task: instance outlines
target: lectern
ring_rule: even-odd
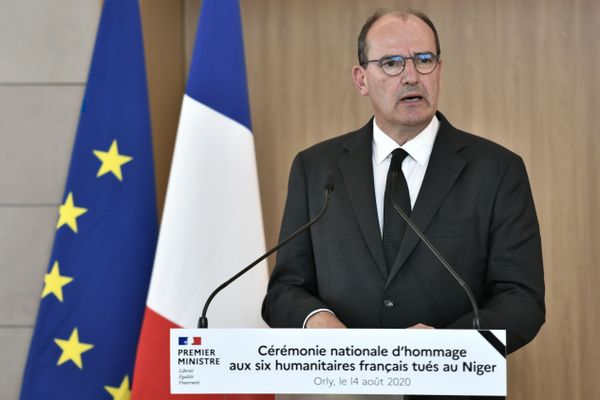
[[[171,392],[175,394],[250,393],[314,394],[378,394],[506,396],[506,333],[502,330],[369,329],[172,329],[170,333],[170,372]]]

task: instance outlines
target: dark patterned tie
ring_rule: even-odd
[[[396,203],[404,210],[407,215],[410,215],[411,209],[410,197],[407,184],[401,166],[404,159],[408,154],[404,149],[398,148],[392,152],[392,157],[389,170],[387,176],[384,201],[383,240],[385,253],[388,269],[391,270],[394,262],[398,254],[406,226],[406,224],[400,215],[393,207],[392,196]]]

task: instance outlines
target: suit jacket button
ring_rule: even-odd
[[[384,299],[383,302],[383,306],[386,308],[392,308],[394,306],[394,302],[392,300],[388,299]]]

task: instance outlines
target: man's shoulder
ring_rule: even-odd
[[[438,138],[445,143],[443,144],[456,147],[458,154],[472,160],[480,160],[492,162],[510,162],[511,160],[520,159],[520,156],[511,150],[500,144],[482,136],[459,129],[451,125],[444,118],[438,134]]]
[[[478,151],[478,154],[482,156],[489,155],[489,156],[493,155],[497,157],[507,158],[519,157],[516,153],[500,144],[482,136],[476,134],[458,130],[458,134],[461,135],[463,140],[466,145]]]

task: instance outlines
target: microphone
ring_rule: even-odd
[[[472,325],[473,329],[479,330],[481,329],[477,302],[472,292],[467,284],[461,277],[450,265],[433,245],[405,213],[395,200],[392,191],[392,203],[395,210],[399,213],[403,220],[404,220],[423,242],[454,278],[462,287],[467,294],[473,310],[473,320]]]
[[[328,174],[325,179],[323,187],[325,193],[325,197],[323,205],[319,213],[307,223],[285,238],[274,247],[229,279],[216,288],[207,299],[197,325],[198,328],[208,328],[208,322],[206,315],[209,306],[214,297],[222,290],[247,272],[259,263],[292,240],[307,230],[318,221],[319,221],[326,211],[328,207],[331,194],[335,188],[335,181],[332,174]]]

